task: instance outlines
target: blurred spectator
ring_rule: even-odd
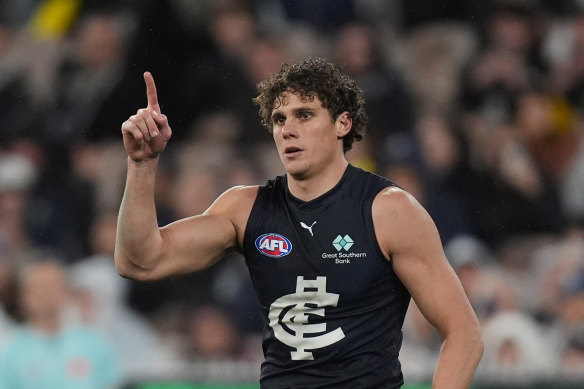
[[[250,336],[239,331],[231,319],[228,311],[218,304],[204,304],[191,311],[186,320],[186,333],[185,354],[187,362],[187,368],[192,371],[202,370],[199,375],[209,380],[214,381],[244,380],[255,381],[259,378],[257,368],[258,364],[262,361],[262,354],[259,336]]]
[[[420,115],[415,124],[414,131],[419,148],[425,186],[423,203],[434,220],[439,230],[444,245],[456,235],[471,233],[472,224],[469,216],[469,200],[474,190],[468,182],[474,173],[468,165],[465,156],[465,152],[451,122],[441,115],[433,114]]]
[[[215,361],[239,359],[244,351],[242,348],[243,344],[243,338],[238,332],[229,318],[221,309],[213,305],[208,306],[202,306],[193,310],[187,326],[188,336],[190,348],[186,350],[192,360]]]
[[[90,193],[92,206],[96,212],[115,210],[119,207],[119,202],[124,190],[123,185],[124,181],[125,167],[124,168],[125,157],[122,152],[119,142],[111,140],[109,141],[104,140],[97,142],[83,142],[76,144],[70,155],[70,175],[76,178],[79,182],[79,186],[86,185]],[[90,218],[89,222],[93,222]]]
[[[37,389],[72,388],[81,388],[110,389],[118,386],[120,377],[114,355],[103,338],[85,327],[71,322],[69,286],[66,277],[65,269],[55,261],[44,261],[27,266],[23,271],[20,279],[19,288],[22,313],[25,323],[19,327],[0,354],[0,382],[4,388],[33,388]]]
[[[563,236],[554,243],[538,250],[536,258],[537,268],[540,273],[538,285],[540,289],[540,319],[554,335],[554,343],[553,348],[560,353],[561,363],[558,373],[577,379],[584,379],[582,337],[584,329],[584,235],[578,232],[578,228],[574,227],[566,232]]]
[[[25,139],[12,143],[12,149],[28,158],[34,165],[38,177],[33,186],[29,189],[24,216],[30,239],[34,246],[50,251],[64,260],[70,262],[87,254],[88,250],[88,232],[95,211],[94,194],[95,187],[86,178],[72,172],[70,155],[66,153],[55,153],[38,143]]]
[[[554,184],[559,183],[566,174],[580,148],[578,131],[580,124],[573,108],[565,98],[559,96],[555,97],[545,93],[531,92],[520,95],[517,101],[517,109],[512,122],[516,134],[532,156],[543,177],[552,180]]]
[[[245,2],[233,1],[219,3],[215,2],[205,24],[210,47],[194,55],[185,62],[180,70],[185,76],[176,87],[180,97],[176,103],[180,111],[178,115],[188,119],[187,126],[200,118],[199,116],[209,112],[233,112],[243,124],[235,129],[239,131],[233,138],[250,144],[255,140],[255,136],[251,139],[244,138],[241,132],[259,129],[252,133],[260,137],[266,133],[259,131],[260,127],[257,120],[257,113],[251,100],[254,96],[255,84],[246,75],[248,61],[256,61],[249,55],[257,38],[257,23],[250,7]],[[186,134],[178,132],[177,136],[181,137]]]
[[[404,77],[408,94],[412,98],[414,114],[430,114],[434,113],[453,114],[456,107],[455,102],[463,85],[460,81],[463,70],[476,51],[477,39],[475,30],[470,25],[438,21],[433,23],[423,24],[407,32],[396,46],[396,62]]]
[[[412,108],[410,98],[407,93],[401,75],[395,70],[388,67],[382,54],[376,31],[368,25],[361,23],[351,23],[341,26],[336,33],[334,44],[334,52],[335,62],[343,66],[344,70],[354,78],[364,91],[368,116],[370,121],[367,130],[367,136],[375,144],[379,142],[388,134],[398,132],[410,132],[412,128]]]
[[[469,209],[473,209],[472,232],[492,247],[498,247],[516,235],[547,232],[556,233],[560,231],[565,221],[562,213],[557,186],[545,175],[525,144],[511,125],[488,128],[479,126],[469,129],[474,134],[469,137],[469,150],[480,150],[474,154],[473,169],[475,175],[473,185],[469,186],[470,192],[466,200],[470,202]]]
[[[446,120],[441,116],[429,114],[418,118],[413,134],[396,134],[388,136],[385,140],[383,148],[384,153],[382,161],[385,165],[381,173],[412,194],[417,200],[423,204],[436,224],[444,245],[457,234],[471,233],[471,219],[468,214],[471,204],[472,195],[476,189],[468,182],[474,177],[474,173],[467,165],[462,148]]]
[[[34,185],[38,179],[39,172],[32,162],[23,155],[16,152],[0,153],[0,245],[3,257],[14,271],[37,257],[38,253],[27,224],[27,214]]]
[[[565,234],[543,246],[537,248],[533,254],[536,282],[539,310],[538,314],[543,321],[548,322],[554,322],[559,319],[560,309],[569,284],[573,279],[577,275],[584,269],[584,239],[568,230]]]
[[[475,237],[468,235],[459,235],[450,241],[445,247],[446,256],[456,272],[480,322],[484,323],[499,312],[516,310],[517,306],[517,297],[513,290],[504,281],[500,276],[502,270],[498,267],[493,254],[485,244]]]
[[[188,215],[199,214],[205,211],[209,207],[220,192],[220,180],[217,172],[225,168],[222,162],[226,157],[226,152],[229,148],[215,147],[207,147],[203,148],[201,145],[187,144],[177,158],[180,160],[179,165],[181,167],[178,172],[173,189],[173,203],[178,217],[185,217]]]
[[[115,241],[117,214],[105,212],[98,217],[91,231],[91,246],[93,255],[78,261],[70,267],[69,272],[74,299],[79,311],[81,321],[89,327],[101,333],[111,344],[119,362],[122,373],[125,379],[138,378],[145,375],[166,374],[169,364],[176,360],[171,354],[159,341],[156,334],[146,320],[128,308],[126,304],[128,281],[118,276],[113,261]]]
[[[523,313],[516,311],[514,312],[501,312],[487,322],[483,327],[483,335],[485,342],[485,351],[478,372],[480,377],[485,380],[498,383],[506,382],[514,384],[528,382],[534,378],[547,380],[558,367],[558,357],[550,343],[550,337],[545,335],[535,321]]]
[[[51,147],[67,150],[79,140],[95,140],[118,136],[120,123],[124,121],[120,115],[124,115],[139,103],[138,96],[131,92],[136,78],[127,73],[126,56],[127,45],[131,40],[133,19],[126,13],[101,13],[86,14],[81,18],[72,33],[71,50],[58,68],[53,87],[52,97],[47,116],[43,140]]]
[[[542,81],[542,67],[539,49],[539,39],[534,11],[530,9],[526,2],[511,2],[505,5],[502,1],[501,5],[495,6],[486,18],[483,30],[482,46],[473,60],[469,63],[462,82],[462,97],[461,102],[464,109],[480,113],[485,120],[492,124],[502,124],[509,119],[514,106],[517,95],[534,85],[539,85]]]

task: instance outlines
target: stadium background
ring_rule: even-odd
[[[369,135],[347,155],[353,164],[388,177],[418,197],[436,221],[448,256],[460,277],[484,329],[486,350],[475,380],[475,388],[575,388],[584,386],[584,147],[581,115],[584,109],[584,0],[457,0],[442,2],[427,0],[240,0],[5,0],[0,3],[0,292],[0,346],[21,323],[16,296],[16,274],[25,263],[49,256],[61,260],[70,272],[74,309],[93,312],[85,320],[113,342],[128,389],[247,387],[256,380],[261,356],[255,303],[241,258],[234,254],[204,273],[148,284],[138,284],[117,278],[111,261],[116,214],[123,189],[125,158],[119,133],[121,123],[146,102],[142,74],[147,69],[155,75],[163,112],[169,116],[174,135],[162,158],[156,198],[160,224],[203,211],[220,192],[236,184],[261,184],[265,178],[281,173],[281,165],[252,103],[254,84],[286,63],[310,56],[323,56],[342,64],[364,89],[370,116]],[[430,380],[439,345],[436,334],[412,306],[404,330],[403,365],[409,389],[422,388]]]

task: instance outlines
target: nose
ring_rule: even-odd
[[[297,136],[296,131],[296,126],[293,118],[287,118],[281,128],[282,134],[285,139],[292,137],[296,137]]]

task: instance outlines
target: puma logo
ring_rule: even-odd
[[[309,226],[303,222],[300,222],[301,227],[305,228],[306,229],[310,232],[311,236],[315,236],[313,234],[312,227],[317,223],[316,221],[312,223],[313,224]]]

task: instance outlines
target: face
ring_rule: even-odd
[[[25,314],[29,318],[59,315],[67,303],[68,295],[67,281],[64,272],[58,265],[51,263],[44,263],[35,266],[27,271],[22,284],[22,301]]]
[[[341,138],[349,132],[352,124],[346,111],[334,121],[329,112],[318,98],[302,100],[299,94],[290,92],[284,92],[281,97],[281,104],[277,103],[272,113],[273,136],[281,159],[288,174],[297,179],[303,179],[325,171],[336,161],[344,159],[343,147]]]

